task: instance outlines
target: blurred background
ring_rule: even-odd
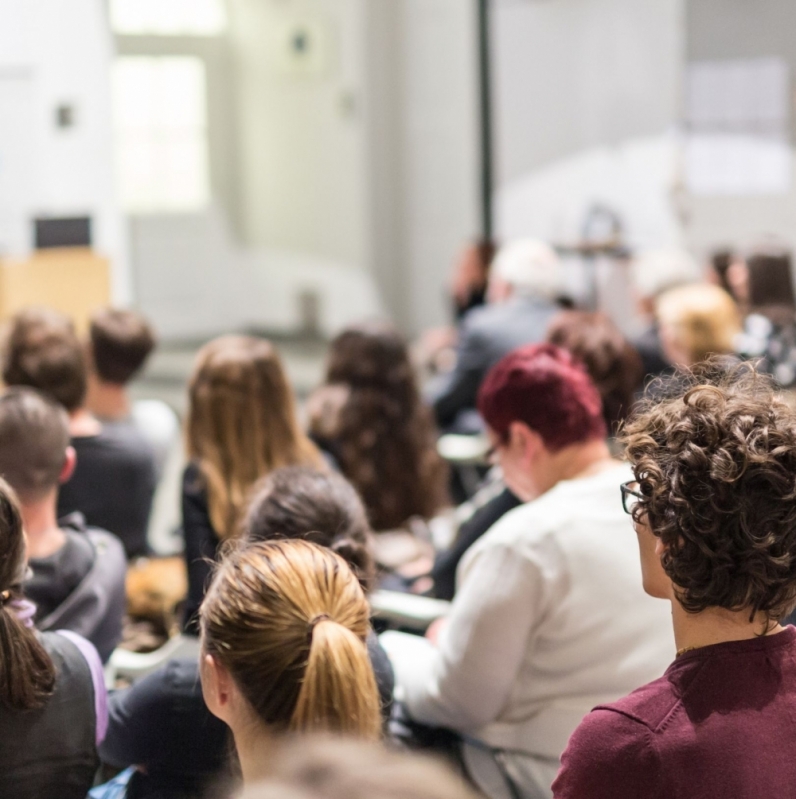
[[[209,337],[228,330],[256,330],[301,345],[288,360],[298,386],[316,383],[324,339],[363,317],[388,316],[409,338],[450,321],[449,274],[464,245],[477,239],[535,237],[550,241],[565,255],[569,293],[581,306],[602,306],[631,337],[639,328],[622,263],[639,248],[685,247],[700,259],[768,235],[790,248],[796,236],[796,195],[793,188],[793,126],[796,5],[786,0],[316,0],[0,0],[0,257],[0,313],[6,316],[27,302],[67,303],[79,322],[92,306],[111,302],[140,309],[155,325],[163,344],[147,370],[148,380],[181,381],[184,354]]]

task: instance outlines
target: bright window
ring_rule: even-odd
[[[150,213],[196,211],[206,206],[210,200],[205,68],[201,59],[189,56],[122,56],[116,60],[113,73],[114,120],[117,178],[123,206],[130,213]]]
[[[200,36],[217,35],[224,32],[227,23],[226,12],[223,0],[110,0],[110,18],[113,31],[121,35],[195,35]]]

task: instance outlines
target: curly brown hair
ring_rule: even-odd
[[[342,472],[358,491],[365,505],[371,525],[376,532],[402,527],[412,515],[430,519],[446,502],[447,469],[436,450],[436,431],[429,411],[422,403],[405,342],[395,330],[381,323],[373,322],[346,329],[334,339],[331,346],[325,386],[310,403],[311,431],[318,442],[334,456]]]
[[[666,385],[656,387],[656,398],[644,401],[624,430],[623,438],[642,496],[633,513],[636,522],[644,520],[665,546],[662,565],[673,584],[676,597],[686,611],[696,613],[711,607],[750,611],[750,619],[762,612],[771,623],[785,617],[796,605],[796,414],[767,377],[756,373],[753,364],[728,365],[726,360],[714,359],[691,370],[678,372]]]

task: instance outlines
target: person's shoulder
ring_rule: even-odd
[[[656,784],[655,777],[657,763],[650,728],[634,716],[625,714],[613,705],[596,708],[586,715],[571,737],[561,759],[561,769],[552,787],[555,799],[621,799],[643,795],[651,797],[659,795],[650,787]]]
[[[620,724],[631,722],[643,726],[652,732],[658,731],[667,719],[669,719],[680,703],[680,690],[675,690],[667,673],[655,680],[640,687],[624,697],[612,703],[598,706],[595,710],[625,719]]]

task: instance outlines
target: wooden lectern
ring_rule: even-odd
[[[72,247],[38,250],[27,260],[0,259],[0,321],[6,320],[24,308],[32,306],[47,306],[63,312],[74,320],[79,332],[83,333],[88,329],[89,317],[97,309],[110,304],[110,285],[109,262],[89,248]]]

